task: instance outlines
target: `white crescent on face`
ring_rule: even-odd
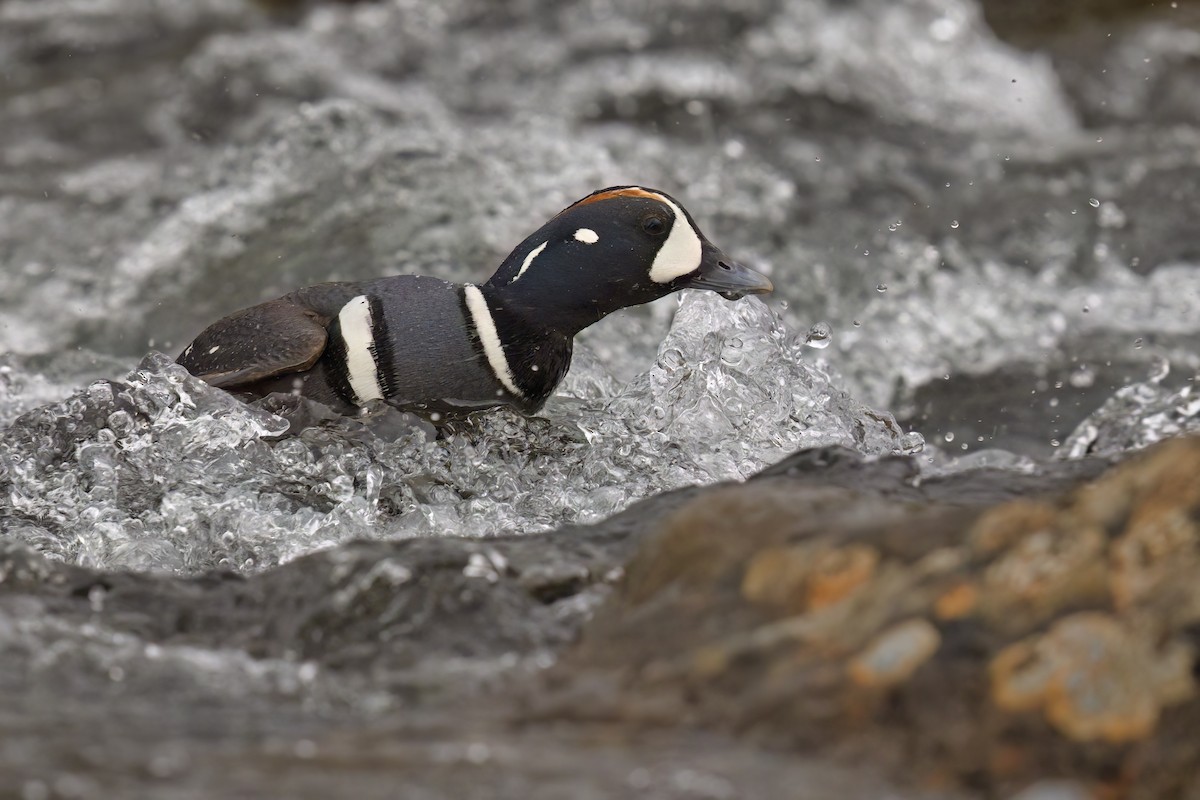
[[[700,237],[682,210],[668,198],[656,193],[652,193],[658,199],[670,208],[674,216],[668,237],[660,248],[650,269],[649,276],[653,282],[663,284],[668,283],[699,268],[702,255],[702,245]]]

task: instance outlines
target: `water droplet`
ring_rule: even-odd
[[[831,342],[832,333],[829,325],[824,322],[817,322],[810,327],[805,342],[806,345],[815,349],[824,349],[828,347]]]
[[[948,443],[953,442],[955,438],[955,434],[952,432],[948,432],[944,434],[944,440]]]
[[[293,749],[294,755],[298,758],[306,760],[314,758],[318,752],[318,746],[311,740],[305,739],[301,739],[294,744]]]
[[[1101,204],[1099,199],[1093,197],[1089,199],[1089,205],[1094,208],[1099,208]]]
[[[1160,356],[1156,356],[1152,365],[1151,371],[1147,378],[1149,382],[1156,384],[1161,383],[1165,378],[1169,376],[1171,369],[1171,365],[1169,360]]]
[[[880,293],[886,293],[888,289],[886,284],[881,283],[876,286],[876,291]]]
[[[1095,372],[1085,365],[1081,365],[1081,367],[1070,375],[1069,380],[1070,385],[1075,388],[1089,388],[1095,383],[1096,377]]]
[[[957,229],[959,226],[959,221],[955,219],[951,221],[950,226],[953,229]]]
[[[947,42],[953,39],[959,32],[961,27],[959,22],[953,18],[948,16],[943,16],[936,19],[930,24],[929,29],[930,36],[936,41],[941,42]]]

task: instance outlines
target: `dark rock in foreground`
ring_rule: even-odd
[[[248,577],[102,573],[52,562],[13,546],[0,553],[0,626],[8,643],[0,676],[0,784],[36,794],[59,783],[80,796],[128,796],[168,785],[176,797],[283,796],[559,797],[779,797],[798,784],[813,798],[994,797],[1021,791],[1093,791],[1104,797],[1187,797],[1198,790],[1200,705],[1195,699],[1196,656],[1200,439],[1168,442],[1089,483],[1105,462],[1058,463],[1036,476],[981,470],[921,481],[907,458],[866,461],[839,449],[800,453],[745,484],[685,490],[650,499],[603,523],[532,536],[478,540],[443,538],[351,544]]]
[[[641,725],[698,725],[802,753],[854,758],[918,786],[1004,794],[1045,778],[1074,778],[1104,797],[1193,797],[1200,791],[1200,703],[1196,696],[1200,586],[1200,439],[1169,442],[1057,500],[1019,499],[983,510],[932,503],[894,502],[877,492],[822,486],[800,487],[784,476],[707,492],[668,518],[628,565],[626,580],[586,630],[583,642],[552,674],[560,708],[576,718],[596,717]]]

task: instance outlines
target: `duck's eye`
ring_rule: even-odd
[[[644,219],[642,223],[643,230],[649,234],[655,236],[660,236],[665,232],[667,227],[665,222],[660,218],[656,216],[651,216]]]

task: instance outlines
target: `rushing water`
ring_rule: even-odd
[[[487,540],[600,520],[667,489],[744,478],[800,448],[838,443],[864,454],[913,453],[931,475],[983,465],[1036,474],[1053,460],[1122,453],[1200,426],[1193,379],[1200,369],[1200,110],[1195,89],[1197,6],[1164,2],[1075,28],[1037,21],[1043,4],[960,0],[745,0],[720,4],[681,0],[274,2],[231,0],[7,0],[0,4],[0,652],[13,662],[0,672],[0,736],[15,749],[0,766],[27,769],[24,796],[116,796],[147,774],[177,775],[207,730],[205,711],[281,740],[298,760],[312,757],[313,708],[393,709],[409,696],[380,680],[412,662],[429,675],[500,672],[542,659],[598,601],[620,552],[590,566],[563,541],[531,539],[546,597],[578,582],[595,589],[531,611],[505,594],[504,565]],[[714,243],[772,277],[775,295],[733,303],[699,292],[620,312],[581,334],[569,378],[538,417],[488,411],[433,437],[387,411],[290,430],[288,420],[194,381],[169,358],[205,325],[226,313],[310,283],[410,272],[478,282],[548,216],[597,187],[628,183],[657,186],[679,197]],[[392,549],[396,540],[431,549],[463,606],[461,637],[439,651],[427,632],[406,645],[384,623],[438,597]],[[75,775],[54,772],[84,748],[73,738],[111,724],[125,734]],[[279,619],[295,607],[329,611],[305,651]],[[351,666],[331,677],[296,654],[343,655]],[[568,775],[591,763],[564,745]],[[649,797],[724,796],[667,787]],[[168,722],[188,747],[157,740]],[[106,768],[129,784],[95,782]],[[48,737],[62,750],[41,762]],[[269,746],[246,763],[279,756]]]
[[[681,486],[744,478],[799,448],[839,444],[873,454],[919,451],[921,436],[903,433],[889,415],[867,408],[834,385],[822,368],[808,362],[804,342],[758,300],[730,303],[708,293],[687,294],[651,368],[622,385],[585,353],[558,397],[536,419],[502,411],[482,412],[443,437],[388,425],[389,412],[286,436],[288,422],[203,385],[158,354],[121,382],[100,381],[58,404],[46,405],[21,417],[0,441],[0,516],[7,534],[62,559],[99,568],[162,569],[191,572],[214,568],[257,569],[354,538],[390,538],[451,533],[475,536],[528,532],[604,518],[639,499]]]

